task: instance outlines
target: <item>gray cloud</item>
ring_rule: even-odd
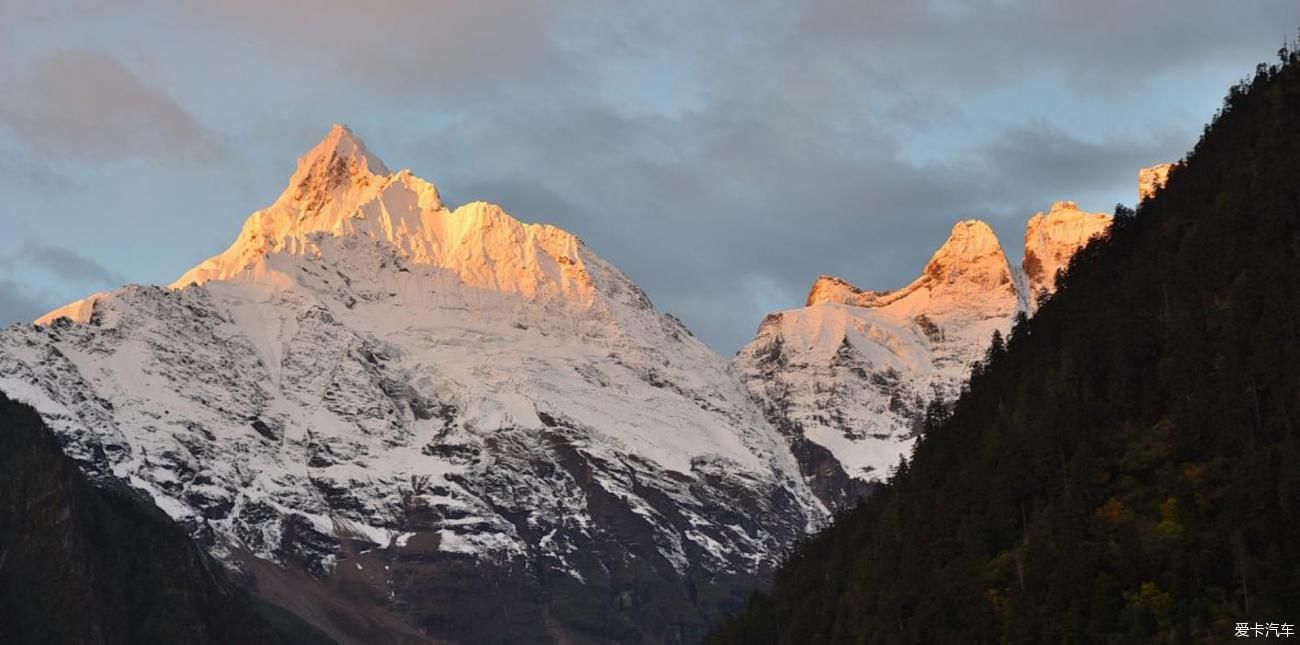
[[[1125,0],[1095,0],[1087,3],[1068,0],[957,0],[921,2],[863,2],[856,0],[826,0],[807,4],[790,36],[808,47],[844,55],[842,45],[861,64],[907,79],[981,87],[1030,75],[1063,72],[1063,78],[1083,93],[1131,91],[1149,79],[1176,69],[1197,69],[1203,62],[1254,56],[1262,34],[1270,34],[1278,45],[1294,35],[1300,9],[1290,0],[1260,0],[1244,4],[1199,0],[1158,0],[1136,3]]]
[[[435,180],[450,201],[496,200],[521,219],[554,223],[574,231],[643,285],[659,306],[678,315],[714,347],[728,352],[749,338],[764,312],[799,305],[818,273],[837,273],[868,288],[899,287],[916,274],[958,218],[990,219],[1014,256],[1027,216],[1058,199],[1077,199],[1085,208],[1108,209],[1117,196],[1132,195],[1137,168],[1181,156],[1215,106],[1168,101],[1181,91],[1198,100],[1208,78],[1219,92],[1224,69],[1244,75],[1300,24],[1300,7],[1293,0],[1209,1],[927,0],[918,2],[733,0],[715,3],[467,2],[412,0],[348,1],[136,0],[192,32],[192,61],[256,60],[266,115],[222,128],[243,133],[242,145],[265,150],[325,129],[315,118],[346,120],[355,113],[379,129],[376,152]],[[44,116],[36,106],[81,89],[51,90],[29,79],[30,92],[0,102],[31,122],[77,121],[80,114]],[[180,106],[137,78],[115,84],[136,87],[137,104]],[[156,106],[178,141],[201,126]],[[90,3],[102,12],[126,11],[101,0],[63,0],[62,6]],[[60,144],[61,131],[24,124],[41,138]],[[203,69],[186,69],[168,78],[201,78]],[[60,77],[39,67],[29,78]],[[230,213],[231,235],[244,213]]]
[[[98,262],[65,248],[37,240],[28,239],[22,244],[14,255],[16,260],[29,267],[41,269],[68,283],[78,286],[103,287],[117,287],[127,281],[121,274],[110,270]]]
[[[915,165],[902,159],[889,135],[867,122],[846,139],[824,120],[795,118],[751,105],[729,110],[725,119],[710,111],[670,120],[625,118],[589,105],[575,121],[479,114],[474,127],[435,135],[438,149],[459,160],[479,149],[492,150],[504,173],[480,184],[453,175],[451,198],[499,200],[521,219],[552,222],[581,233],[597,251],[617,262],[665,308],[686,318],[698,334],[726,352],[744,341],[767,311],[800,305],[813,279],[820,273],[840,274],[869,288],[895,288],[916,276],[956,219],[979,217],[1001,223],[1003,240],[1014,257],[1028,216],[1057,199],[1082,198],[1108,187],[1135,185],[1135,169],[1178,152],[1191,133],[1167,133],[1147,141],[1086,142],[1049,127],[1009,130],[978,149],[949,161]],[[805,106],[787,105],[771,109],[797,112]],[[472,170],[482,180],[482,166]]]
[[[42,160],[36,159],[25,159],[14,149],[0,141],[0,191],[9,190],[11,194],[16,190],[57,190],[84,189],[84,183],[77,177],[56,171]],[[11,203],[3,208],[14,209],[15,205]]]
[[[1259,51],[1259,35],[1300,19],[1300,9],[1290,3],[1260,2],[1247,11],[1220,3],[1112,3],[1100,9],[1075,3],[874,3],[830,1],[802,4],[753,2],[729,12],[700,8],[623,16],[641,30],[614,28],[584,40],[581,55],[628,54],[634,68],[660,38],[689,53],[689,83],[698,88],[685,108],[664,114],[633,114],[620,102],[552,91],[541,109],[524,100],[487,108],[433,137],[427,146],[461,161],[451,178],[469,180],[508,166],[503,194],[527,193],[507,186],[521,175],[561,199],[520,200],[517,215],[536,219],[527,207],[571,203],[574,209],[546,218],[583,233],[595,248],[627,270],[663,307],[676,312],[717,348],[729,351],[749,336],[766,308],[798,306],[817,273],[838,273],[872,288],[899,287],[917,273],[957,219],[977,216],[994,222],[1014,257],[1028,216],[1058,199],[1079,199],[1085,207],[1109,209],[1104,196],[1134,186],[1137,168],[1180,156],[1194,141],[1196,130],[1171,124],[1146,136],[1092,139],[1068,133],[1066,122],[1031,123],[999,131],[963,112],[965,97],[1001,91],[1034,76],[1058,75],[1070,93],[1133,93],[1162,75]],[[935,161],[912,161],[906,152],[912,137],[947,128],[984,130],[983,143],[963,151],[957,141]],[[1031,104],[1058,97],[1023,96],[1014,102]]]
[[[1137,169],[1163,161],[1179,160],[1189,149],[1195,133],[1168,129],[1142,137],[1093,141],[1078,138],[1055,125],[1040,123],[1008,130],[973,154],[969,162],[983,172],[991,182],[986,187],[987,197],[995,206],[1023,208],[1028,202],[1042,203],[1057,199],[1094,196],[1116,186],[1132,186],[1135,192]],[[1092,206],[1110,208],[1109,203]]]
[[[358,3],[347,0],[292,0],[270,3],[253,0],[191,0],[181,3],[196,15],[241,30],[276,52],[289,52],[400,94],[423,93],[432,97],[467,84],[497,88],[505,80],[575,86],[598,78],[606,59],[680,61],[687,67],[783,67],[834,66],[844,81],[870,81],[870,88],[934,83],[981,87],[1059,70],[1083,92],[1124,90],[1174,69],[1195,69],[1202,61],[1254,55],[1260,34],[1272,34],[1279,43],[1292,36],[1300,11],[1291,0],[1255,0],[1246,5],[1205,0],[1154,0],[1137,4],[1126,0],[937,0],[910,2],[829,0],[807,3],[755,0],[703,3],[612,5],[588,0],[475,2],[396,0]]]
[[[438,147],[459,159],[481,146],[513,166],[496,188],[501,194],[523,196],[511,210],[524,219],[544,219],[581,232],[596,249],[617,262],[654,295],[671,294],[660,302],[687,315],[702,335],[716,341],[719,330],[732,324],[750,328],[757,320],[751,302],[726,306],[727,298],[750,300],[749,283],[768,284],[785,292],[779,299],[795,304],[811,280],[838,251],[869,248],[872,235],[886,229],[910,229],[917,221],[908,217],[919,199],[942,207],[960,202],[960,190],[920,170],[895,163],[889,143],[881,140],[870,158],[853,160],[820,120],[792,119],[777,129],[769,112],[735,109],[732,118],[720,118],[711,112],[672,120],[622,118],[614,112],[589,105],[574,122],[503,115],[487,126],[437,135]],[[709,332],[699,322],[715,317],[686,310],[722,302],[730,318]],[[539,183],[560,200],[535,197]],[[527,174],[529,180],[521,186],[512,178]],[[533,210],[534,204],[564,211]]]
[[[343,76],[374,89],[405,96],[419,95],[444,99],[470,86],[490,87],[505,80],[533,77],[560,59],[553,54],[549,38],[558,6],[537,0],[508,0],[501,2],[463,2],[447,0],[378,0],[362,3],[345,0],[287,0],[273,3],[260,0],[182,0],[180,4],[206,22],[224,25],[248,34],[276,57],[291,56],[296,63],[315,67],[329,77]],[[550,82],[561,82],[562,76],[552,76]]]
[[[84,294],[96,290],[114,288],[127,281],[122,275],[107,268],[97,261],[67,248],[29,237],[8,253],[0,256],[0,327],[16,322],[28,322],[75,297],[68,294]]]
[[[19,283],[7,278],[0,278],[0,328],[18,322],[29,322],[54,308],[57,304],[32,292]]]
[[[86,159],[115,159],[136,155],[158,158],[210,157],[220,149],[214,136],[164,92],[143,82],[113,56],[81,50],[61,50],[42,58],[21,78],[8,80],[14,86],[0,98],[0,122],[42,155]]]

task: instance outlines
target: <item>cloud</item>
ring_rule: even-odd
[[[43,159],[29,158],[14,150],[4,142],[0,140],[0,190],[9,190],[11,195],[18,190],[31,190],[36,191],[82,189],[85,185],[79,178],[55,170]]]
[[[1009,129],[974,153],[970,163],[978,166],[991,183],[988,197],[1006,204],[1033,198],[1041,202],[1049,199],[1100,193],[1115,186],[1132,186],[1129,203],[1136,199],[1136,177],[1139,169],[1161,162],[1178,160],[1189,150],[1193,133],[1171,129],[1151,133],[1145,137],[1116,138],[1099,141],[1086,140],[1073,135],[1058,126],[1046,123],[1037,123]],[[1097,207],[1110,207],[1106,203]]]
[[[1003,241],[1014,258],[1028,216],[1059,199],[1080,199],[1086,207],[1109,209],[1114,203],[1085,199],[1119,186],[1131,192],[1137,168],[1181,155],[1195,133],[1171,128],[1148,137],[1091,140],[1071,135],[1053,124],[1041,123],[986,134],[985,140],[928,161],[910,161],[905,154],[907,133],[869,102],[833,105],[814,92],[789,92],[783,76],[795,71],[756,67],[716,78],[717,103],[671,116],[626,114],[616,105],[572,99],[559,114],[554,107],[487,109],[434,135],[424,146],[458,162],[441,181],[446,186],[474,187],[466,197],[501,201],[519,218],[551,222],[572,229],[641,283],[661,307],[678,314],[715,347],[728,352],[749,338],[764,312],[801,305],[811,282],[820,273],[837,273],[868,288],[893,289],[914,278],[957,219],[978,217],[1002,222]],[[804,69],[803,84],[830,83],[838,71]],[[490,154],[491,165],[474,161]]]
[[[32,292],[19,283],[7,278],[0,278],[0,328],[18,322],[29,322],[56,307],[58,303],[53,303]]]
[[[817,273],[839,273],[869,288],[894,288],[914,277],[957,219],[980,216],[998,224],[1013,257],[1028,216],[1059,199],[1079,199],[1086,208],[1110,209],[1116,196],[1131,194],[1137,168],[1180,156],[1194,141],[1199,122],[1172,122],[1150,129],[1158,113],[1119,115],[1121,110],[1149,110],[1143,88],[1172,73],[1259,52],[1260,35],[1300,16],[1295,4],[1265,0],[1246,13],[1221,3],[1108,3],[1102,10],[1066,2],[864,2],[843,0],[803,3],[755,2],[591,11],[577,25],[600,25],[563,36],[574,66],[603,81],[598,92],[559,84],[540,97],[528,86],[473,111],[426,140],[431,168],[447,157],[457,162],[440,180],[446,185],[491,185],[520,205],[511,210],[524,219],[544,218],[578,232],[717,348],[728,352],[750,336],[767,306],[798,306]],[[1073,122],[1071,111],[1121,116],[1119,122],[1146,134]],[[669,96],[644,96],[634,85],[648,86]],[[1137,96],[1126,103],[1109,96],[1118,93]],[[545,212],[561,204],[573,205],[569,212]]]
[[[608,106],[571,107],[571,118],[559,119],[548,113],[483,113],[434,137],[431,146],[453,159],[467,159],[488,150],[501,174],[480,197],[508,196],[512,212],[523,219],[548,221],[579,232],[600,253],[613,260],[652,294],[660,305],[685,317],[701,336],[727,351],[749,336],[765,312],[756,305],[798,306],[818,273],[836,271],[875,278],[878,287],[898,286],[925,262],[976,191],[954,171],[910,164],[898,158],[898,147],[889,134],[867,122],[846,138],[831,121],[816,118],[817,106],[764,92],[730,95],[727,107],[667,118],[629,118]],[[454,176],[442,182],[455,187],[474,178]]]
[[[127,280],[120,274],[108,269],[98,262],[68,249],[37,240],[28,239],[22,244],[14,255],[17,262],[29,267],[41,269],[68,283],[83,286],[114,287],[122,285]]]
[[[503,81],[580,86],[594,81],[607,87],[611,61],[667,64],[689,80],[697,67],[754,65],[769,68],[784,61],[790,69],[835,66],[844,80],[905,85],[956,84],[968,88],[1015,82],[1026,74],[1063,73],[1082,93],[1126,89],[1174,69],[1195,69],[1206,60],[1255,55],[1260,33],[1274,34],[1278,43],[1291,36],[1300,12],[1291,0],[1256,0],[1247,8],[1211,0],[1156,0],[1135,4],[1127,0],[1099,0],[1087,3],[1064,0],[936,0],[908,2],[825,0],[809,3],[756,0],[649,5],[596,3],[589,0],[470,2],[447,0],[378,0],[364,4],[345,0],[185,0],[180,4],[197,17],[250,35],[262,46],[399,95],[421,94],[438,100],[469,86],[500,89]],[[643,75],[635,83],[655,82]]]
[[[1136,168],[1182,155],[1228,84],[1272,52],[1300,21],[1295,0],[1259,0],[1248,5],[1210,1],[920,0],[916,2],[737,0],[709,3],[596,3],[589,0],[473,2],[438,0],[135,1],[62,0],[62,8],[90,3],[98,14],[66,10],[45,26],[95,38],[63,38],[113,54],[55,53],[76,61],[38,66],[11,96],[0,97],[0,120],[16,113],[23,140],[63,152],[96,149],[105,161],[116,146],[158,138],[136,152],[163,157],[205,140],[204,129],[168,96],[184,97],[236,141],[233,152],[267,163],[230,171],[261,176],[273,157],[280,163],[331,120],[352,120],[380,154],[435,181],[450,201],[498,201],[523,220],[552,222],[576,233],[639,282],[661,308],[681,316],[703,339],[727,353],[748,339],[765,312],[800,305],[818,273],[837,273],[867,288],[896,288],[915,276],[958,218],[989,218],[1009,248],[1017,246],[1027,217],[1058,199],[1077,199],[1084,208],[1103,209],[1132,196]],[[87,70],[116,79],[142,108],[84,115],[55,98],[105,95],[47,79],[82,78]],[[141,193],[212,223],[228,218],[232,232],[245,213],[217,213],[214,206],[167,196],[140,179]],[[176,224],[176,208],[143,204],[137,217]],[[152,111],[174,125],[152,131],[124,116]],[[119,44],[97,40],[101,24],[117,25]],[[169,73],[138,78],[116,60]],[[112,137],[81,124],[112,121]],[[28,35],[32,49],[61,39]]]
[[[788,36],[810,48],[854,58],[857,63],[915,81],[953,83],[969,88],[1012,82],[1027,75],[1060,74],[1081,93],[1129,91],[1150,79],[1176,69],[1196,69],[1207,61],[1256,56],[1262,33],[1276,38],[1275,47],[1294,34],[1300,10],[1292,0],[1260,0],[1247,6],[1208,0],[1158,0],[1136,3],[1125,0],[1095,0],[1087,3],[1070,0],[934,0],[927,2],[864,2],[857,0],[826,0],[805,5]]]
[[[116,287],[127,281],[122,275],[105,267],[100,263],[77,252],[51,243],[29,238],[25,240],[10,252],[0,256],[0,326],[32,320],[75,297],[69,294],[84,294],[95,290]]]
[[[249,36],[277,58],[289,57],[293,64],[314,67],[329,78],[345,77],[370,88],[404,96],[419,95],[443,99],[470,86],[491,87],[508,79],[518,80],[536,76],[549,64],[557,61],[549,39],[556,16],[566,3],[549,3],[538,0],[508,0],[497,2],[464,2],[456,0],[377,0],[362,3],[349,0],[287,0],[273,3],[260,0],[184,0],[179,4],[207,23],[232,28]]]
[[[38,156],[106,160],[138,155],[156,159],[209,158],[220,149],[213,135],[163,91],[147,84],[112,56],[81,50],[61,50],[43,57],[22,77],[11,81],[15,86],[0,99],[0,122],[35,150]]]

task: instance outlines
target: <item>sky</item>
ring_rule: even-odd
[[[800,306],[818,274],[835,274],[869,290],[901,287],[917,275],[956,221],[975,217],[991,223],[1013,262],[1021,258],[1025,221],[1058,199],[1103,212],[1135,201],[1138,169],[1184,156],[1233,84],[1274,56],[1300,25],[1300,2],[1281,0],[769,1],[664,2],[381,0],[0,0],[0,324],[29,320],[66,302],[127,283],[164,284],[231,244],[247,214],[272,202],[288,181],[297,160],[337,122],[348,124],[390,168],[408,168],[436,184],[448,204],[490,200],[523,221],[552,223],[575,233],[638,282],[661,310],[675,314],[716,350],[729,356],[751,337],[765,313]]]

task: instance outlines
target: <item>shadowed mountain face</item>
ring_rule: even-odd
[[[1287,622],[1300,613],[1300,227],[1300,54],[1282,49],[1283,66],[1261,66],[1254,80],[1231,89],[1222,112],[1184,162],[1145,182],[1149,195],[1136,212],[1120,210],[1107,237],[1081,251],[1034,317],[1018,324],[1005,345],[995,344],[952,411],[929,415],[912,461],[868,501],[795,550],[778,573],[772,593],[753,597],[745,611],[708,639],[714,644],[1230,642],[1237,623]]]
[[[0,563],[0,641],[8,643],[123,643],[266,644],[331,642],[278,609],[257,603],[162,512],[123,486],[96,487],[81,473],[34,411],[0,394]]]

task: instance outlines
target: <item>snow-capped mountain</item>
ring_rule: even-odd
[[[890,468],[909,452],[919,423],[931,401],[956,399],[973,363],[983,357],[995,331],[1007,334],[1018,312],[1031,312],[1038,292],[1054,290],[1056,272],[1093,237],[1104,232],[1112,219],[1106,214],[1081,212],[1073,202],[1057,202],[1049,212],[1035,214],[1026,228],[1024,266],[1012,269],[993,230],[982,221],[960,221],[917,279],[902,289],[880,292],[862,290],[839,278],[821,275],[814,284],[804,307],[770,314],[761,322],[756,337],[737,354],[733,363],[764,413],[786,436],[818,496],[832,508],[854,501],[868,481],[886,479]]]
[[[447,208],[435,187],[408,171],[390,172],[349,130],[339,125],[299,162],[289,186],[271,206],[250,216],[232,245],[165,288],[133,285],[68,305],[31,324],[0,332],[0,390],[35,407],[89,472],[139,489],[228,562],[243,568],[265,595],[308,615],[303,585],[353,606],[352,619],[314,617],[336,636],[354,638],[350,625],[383,613],[429,635],[457,639],[559,640],[566,633],[604,641],[632,631],[666,643],[698,636],[722,603],[734,602],[798,538],[827,516],[782,437],[753,403],[731,368],[672,316],[660,314],[632,281],[564,229],[520,222],[490,203]]]

